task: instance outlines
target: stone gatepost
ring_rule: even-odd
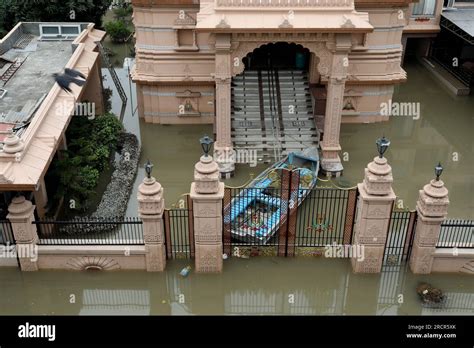
[[[164,207],[163,188],[151,174],[151,169],[152,165],[148,162],[146,166],[147,175],[138,189],[137,197],[139,204],[139,215],[143,222],[143,227],[146,255],[146,270],[149,272],[155,272],[164,271],[166,264],[166,253],[164,243],[164,234],[163,217]]]
[[[353,257],[351,261],[354,272],[359,273],[380,273],[383,260],[385,246],[393,203],[396,198],[391,186],[393,181],[392,170],[385,157],[377,156],[365,169],[365,177],[362,183],[358,184],[359,195],[358,209],[355,226],[353,245],[358,245],[363,246],[364,254],[364,258],[360,261]]]
[[[210,155],[203,155],[195,166],[194,177],[194,181],[191,186],[190,196],[193,201],[193,210],[195,241],[195,262],[196,272],[221,272],[223,267],[222,219],[222,204],[224,193],[224,184],[219,181],[219,166]]]
[[[448,191],[443,182],[438,178],[432,180],[429,184],[425,185],[419,192],[419,197],[416,206],[418,217],[413,245],[409,263],[411,271],[416,274],[430,274],[433,262],[433,255],[436,249],[436,245],[438,241],[442,222],[446,219],[449,202]]]
[[[20,265],[22,271],[37,271],[38,267],[37,263],[38,259],[38,251],[37,244],[39,240],[36,227],[33,223],[35,206],[23,196],[19,196],[12,199],[12,201],[8,208],[9,213],[6,218],[10,220],[16,243],[16,248]]]

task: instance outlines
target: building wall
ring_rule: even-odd
[[[194,33],[196,15],[199,11],[199,4],[194,1],[158,1],[148,2],[134,0],[134,22],[136,29],[136,38],[137,64],[133,75],[138,87],[139,113],[147,122],[160,123],[212,123],[214,116],[213,94],[214,84],[212,77],[214,66],[213,37],[206,33]],[[382,116],[380,104],[392,99],[394,86],[406,80],[406,74],[401,67],[403,52],[402,37],[411,9],[408,5],[409,1],[356,1],[356,10],[369,13],[370,23],[376,28],[364,38],[364,35],[352,35],[355,46],[349,57],[349,79],[346,85],[344,106],[349,101],[355,108],[343,112],[342,122],[377,122],[386,120],[388,116]],[[179,113],[184,103],[198,109],[190,113]],[[193,97],[188,100],[181,98],[186,92]],[[184,48],[179,41],[180,37],[186,39]]]
[[[367,33],[364,49],[355,48],[349,56],[349,75],[352,75],[346,85],[344,106],[349,99],[356,110],[343,111],[342,123],[360,123],[375,122],[387,120],[387,116],[381,115],[381,103],[388,102],[393,96],[394,86],[406,80],[406,74],[401,67],[401,60],[403,49],[401,40],[405,23],[404,14],[407,8],[402,6],[385,8],[358,6],[356,10],[369,13],[369,20],[374,29],[373,33]]]
[[[137,90],[139,101],[139,113],[147,122],[167,124],[192,123],[213,123],[214,115],[214,82],[211,75],[214,71],[214,51],[210,49],[209,34],[194,32],[196,14],[199,10],[199,5],[185,5],[176,7],[143,8],[139,7],[134,7],[134,22],[136,29],[136,40],[137,62],[133,77],[137,84]]]

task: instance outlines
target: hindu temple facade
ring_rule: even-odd
[[[254,66],[265,64],[265,58],[259,59],[255,52],[273,44],[273,53],[283,56],[285,51],[305,54],[303,63],[297,68],[304,70],[307,77],[316,124],[320,135],[321,169],[329,175],[339,175],[343,169],[340,157],[340,123],[369,123],[387,121],[389,117],[381,112],[381,103],[388,103],[393,97],[394,87],[408,78],[401,66],[406,42],[409,37],[431,37],[439,28],[439,16],[443,5],[438,0],[432,14],[422,21],[416,21],[413,16],[413,4],[407,0],[133,0],[136,35],[136,63],[132,76],[137,85],[139,115],[147,122],[165,124],[214,124],[215,140],[215,155],[223,178],[231,175],[235,168],[232,155],[235,145],[232,138],[232,90],[236,79]]]

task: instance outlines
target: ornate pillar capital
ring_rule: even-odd
[[[419,197],[417,203],[417,208],[419,213],[426,217],[439,217],[444,219],[447,215],[447,211],[449,204],[448,189],[444,186],[444,182],[441,180],[437,180],[433,179],[430,183],[424,186],[422,190],[419,191]]]
[[[363,181],[363,185],[364,189],[368,194],[373,195],[379,196],[388,195],[393,192],[391,186],[393,182],[392,170],[390,165],[388,164],[388,160],[384,157],[380,158],[381,157],[376,156],[372,162],[368,164],[365,170],[365,176]]]
[[[201,156],[200,161],[195,165],[194,176],[194,192],[200,194],[214,194],[219,192],[219,177],[220,177],[218,164],[214,161],[213,157],[209,156]]]
[[[139,213],[142,218],[147,216],[154,215],[162,215],[164,208],[163,189],[160,183],[158,183],[154,177],[145,177],[140,185],[139,185],[137,197],[139,204]]]
[[[221,85],[230,85],[232,79],[230,75],[222,75],[212,74],[212,78],[213,77],[216,84]]]

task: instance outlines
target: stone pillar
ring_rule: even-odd
[[[339,143],[341,118],[342,114],[345,85],[349,63],[348,57],[348,53],[351,47],[351,40],[350,35],[344,34],[339,34],[336,38],[336,48],[333,53],[331,69],[327,86],[327,99],[324,129],[324,136],[321,145],[322,154],[321,165],[321,169],[323,173],[329,176],[341,176],[343,168],[339,154],[341,147]]]
[[[430,274],[433,262],[433,257],[439,237],[441,225],[447,215],[447,211],[449,203],[448,191],[443,182],[444,181],[432,179],[430,183],[424,186],[423,190],[419,190],[419,196],[416,207],[418,217],[412,249],[409,264],[413,273],[418,274]]]
[[[44,182],[44,177],[40,179],[40,180],[36,191],[34,191],[34,195],[38,216],[40,219],[44,218],[47,211],[46,207],[48,203],[48,198],[45,181]]]
[[[195,166],[194,177],[194,181],[191,186],[190,196],[193,201],[193,210],[195,241],[195,266],[197,272],[221,272],[223,265],[222,222],[222,202],[224,194],[224,184],[219,181],[219,169],[218,165],[211,156],[202,156],[199,161]]]
[[[235,170],[235,159],[231,137],[231,80],[232,72],[230,48],[230,34],[217,34],[215,48],[215,75],[216,91],[215,95],[216,101],[216,105],[215,109],[216,115],[215,127],[216,131],[216,142],[214,145],[214,156],[219,167],[219,171],[222,178],[230,178],[233,174]]]
[[[33,223],[35,206],[23,196],[19,196],[12,199],[12,201],[8,208],[9,213],[6,218],[10,220],[15,239],[19,262],[22,271],[37,271],[38,269],[37,261],[38,257],[38,250],[37,246],[38,240],[38,236],[36,227]]]
[[[313,53],[310,54],[309,73],[309,81],[311,85],[314,84],[318,84],[320,79],[320,74],[318,68],[319,60],[317,56]]]
[[[143,222],[143,226],[146,255],[146,268],[148,272],[153,272],[164,271],[166,264],[166,255],[164,243],[164,235],[163,216],[164,208],[163,189],[161,185],[157,182],[155,178],[150,175],[143,180],[138,189],[137,197],[139,205],[139,215]]]
[[[391,214],[393,204],[396,198],[391,186],[393,181],[392,170],[385,157],[376,157],[373,162],[369,163],[365,171],[365,177],[362,183],[358,184],[359,195],[358,210],[354,229],[354,245],[359,245],[364,247],[364,258],[361,262],[354,258],[351,259],[353,270],[357,273],[379,273],[381,270]]]
[[[81,101],[86,101],[94,104],[94,108],[95,116],[103,114],[105,111],[103,93],[103,88],[101,71],[100,64],[100,58],[98,58],[94,65],[90,68],[87,80],[87,88],[85,88],[84,93],[81,98]]]
[[[324,137],[321,146],[322,153],[321,166],[323,173],[329,176],[339,176],[342,174],[343,168],[339,154],[341,147],[339,143],[341,116],[343,105],[343,97],[345,86],[345,79],[331,77],[327,86],[327,100],[324,127]]]

